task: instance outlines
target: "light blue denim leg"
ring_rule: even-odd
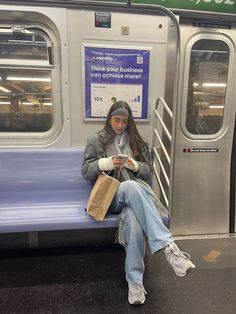
[[[131,284],[137,284],[142,282],[145,267],[144,262],[144,258],[146,249],[146,245],[145,236],[142,229],[137,220],[133,212],[130,208],[126,207],[123,211],[120,216],[121,223],[123,224],[124,232],[125,243],[126,257],[125,264],[126,280]]]
[[[151,252],[154,253],[160,250],[173,241],[172,236],[170,232],[163,223],[161,218],[151,199],[150,199],[140,183],[132,180],[129,180],[121,183],[111,205],[111,212],[117,213],[121,211],[122,207],[126,207],[130,208],[133,212],[137,220],[143,231],[147,237]]]

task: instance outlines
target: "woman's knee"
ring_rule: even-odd
[[[126,192],[127,193],[132,192],[140,188],[140,184],[137,182],[133,180],[126,180],[128,181],[121,182],[120,187],[119,185],[119,190],[122,194],[122,192]]]

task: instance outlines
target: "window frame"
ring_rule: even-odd
[[[230,108],[230,93],[232,82],[232,68],[234,56],[234,45],[226,35],[220,34],[208,34],[202,33],[200,34],[195,34],[189,41],[186,46],[185,57],[184,63],[183,84],[182,104],[181,115],[181,127],[182,131],[188,138],[196,140],[202,139],[209,140],[215,139],[219,137],[224,133],[227,128],[229,116]],[[193,45],[198,41],[203,39],[216,40],[224,42],[228,46],[229,52],[229,58],[228,69],[227,82],[225,96],[225,105],[224,109],[222,125],[220,129],[216,133],[212,134],[194,134],[189,131],[186,126],[187,110],[187,105],[189,86],[189,75],[190,69],[191,53]]]
[[[7,140],[11,147],[11,141],[14,147],[17,140],[23,141],[27,146],[37,146],[46,145],[52,142],[61,130],[63,126],[61,100],[60,83],[59,60],[59,50],[60,44],[51,29],[39,24],[30,24],[22,25],[21,23],[21,28],[32,34],[40,35],[44,38],[47,44],[47,49],[50,48],[51,57],[49,56],[48,60],[12,59],[0,59],[0,68],[13,69],[20,70],[18,69],[27,70],[41,70],[50,71],[51,75],[52,104],[52,125],[49,130],[42,132],[0,132],[0,145]],[[9,33],[15,27],[15,23],[0,24],[0,33]]]

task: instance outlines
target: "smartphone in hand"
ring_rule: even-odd
[[[128,157],[128,155],[123,154],[119,154],[118,156],[117,154],[117,159],[118,159],[125,163],[127,161]]]

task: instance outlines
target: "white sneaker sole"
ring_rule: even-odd
[[[177,276],[178,275],[179,277],[183,277],[190,274],[192,271],[193,269],[194,271],[195,267],[189,267],[186,272],[185,274],[181,273],[179,273],[175,272]]]
[[[131,305],[140,305],[144,304],[145,300],[146,299],[139,301],[141,300],[138,300],[133,302],[133,303],[129,300],[128,300]]]

